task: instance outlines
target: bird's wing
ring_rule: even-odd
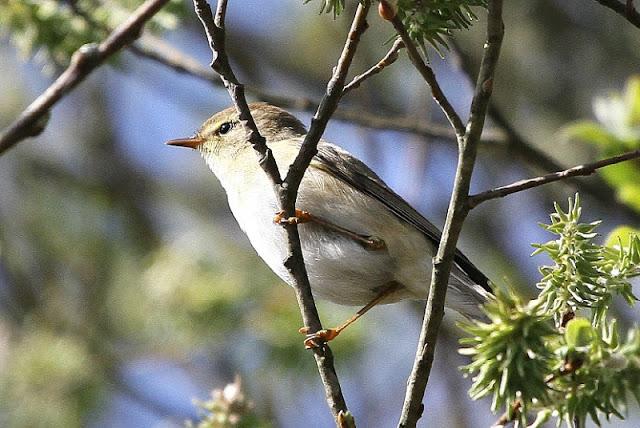
[[[349,184],[363,193],[379,201],[398,217],[420,230],[433,244],[436,249],[440,243],[441,231],[413,208],[400,196],[387,186],[373,171],[362,162],[341,148],[326,142],[319,142],[318,151],[311,166],[325,171]],[[487,277],[460,251],[456,249],[455,262],[462,271],[474,282],[479,285],[487,291],[491,291]]]

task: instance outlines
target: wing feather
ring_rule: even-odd
[[[344,181],[365,194],[377,200],[383,204],[400,219],[412,225],[422,232],[432,243],[436,249],[439,244],[441,236],[440,230],[425,218],[402,198],[385,184],[373,171],[362,162],[337,146],[322,141],[318,146],[318,152],[310,167],[321,169]],[[492,292],[487,278],[460,250],[456,250],[455,263],[471,280],[487,291]]]

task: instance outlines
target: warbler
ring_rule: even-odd
[[[258,254],[276,274],[286,282],[292,285],[292,278],[283,263],[287,253],[287,235],[280,222],[295,221],[298,225],[303,255],[312,291],[315,297],[343,305],[365,305],[354,317],[338,328],[325,331],[321,339],[330,340],[354,320],[376,304],[387,304],[406,299],[427,299],[433,258],[441,236],[440,231],[383,182],[368,166],[343,149],[323,140],[318,143],[317,152],[302,179],[296,203],[296,218],[285,219],[278,213],[279,205],[270,179],[258,164],[255,151],[249,143],[235,108],[228,108],[209,118],[193,137],[168,141],[169,145],[187,147],[198,150],[225,190],[232,213]],[[272,152],[281,174],[286,172],[298,153],[307,130],[297,118],[281,108],[265,103],[252,103],[250,109],[258,129]],[[449,283],[446,305],[468,317],[482,318],[480,306],[490,295],[488,279],[458,250]]]

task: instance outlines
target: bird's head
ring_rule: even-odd
[[[240,151],[249,146],[246,133],[242,125],[237,112],[233,106],[217,113],[206,121],[193,137],[171,140],[166,144],[175,146],[186,147],[199,150],[207,161],[222,157],[232,157]],[[306,129],[302,123],[290,113],[278,107],[265,103],[253,103],[249,105],[253,117],[259,131],[268,143],[301,136],[306,133]]]

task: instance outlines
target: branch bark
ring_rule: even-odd
[[[281,179],[277,166],[264,138],[260,134],[254,122],[244,95],[244,86],[237,80],[229,63],[225,48],[224,18],[226,13],[227,0],[218,0],[215,19],[206,0],[194,0],[195,11],[203,25],[213,54],[211,66],[221,77],[233,100],[247,134],[247,138],[258,154],[260,164],[270,178],[280,205],[286,217],[295,216],[295,203],[299,186],[309,164],[317,152],[317,145],[343,93],[347,73],[361,36],[367,27],[366,18],[370,5],[369,1],[359,4],[343,50],[323,98],[314,116],[309,130],[302,144],[300,151],[288,171],[285,180]],[[294,288],[304,323],[310,333],[314,333],[322,328],[305,268],[298,230],[296,224],[285,224],[285,228],[288,236],[288,254],[284,264],[294,279]],[[348,411],[333,362],[333,355],[328,345],[324,344],[312,350],[324,385],[326,399],[338,426],[349,426],[353,418],[347,417]]]
[[[529,179],[518,181],[508,185],[495,188],[484,192],[469,196],[468,201],[468,208],[473,209],[481,203],[490,200],[507,196],[515,193],[572,177],[581,176],[587,176],[593,174],[597,169],[634,159],[640,158],[640,150],[635,150],[623,154],[591,163],[576,166],[568,169]]]
[[[119,26],[100,44],[87,44],[78,49],[73,55],[70,63],[66,70],[50,85],[48,89],[29,105],[12,124],[0,134],[0,155],[24,139],[38,135],[45,129],[51,108],[71,91],[93,71],[114,54],[130,44],[140,36],[144,26],[169,0],[147,0],[123,23]]]
[[[412,372],[409,379],[401,416],[398,427],[415,427],[423,411],[422,401],[432,365],[438,331],[444,314],[444,303],[458,238],[464,221],[469,211],[467,205],[468,193],[479,141],[493,87],[494,74],[500,51],[504,30],[502,19],[502,0],[489,0],[488,8],[487,38],[481,66],[476,85],[469,118],[465,133],[460,144],[457,170],[452,194],[440,244],[434,261],[431,281],[420,338]]]

